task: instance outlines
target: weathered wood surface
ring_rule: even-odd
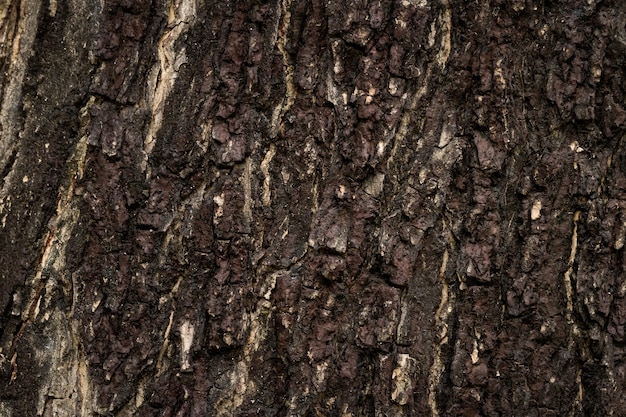
[[[626,415],[626,286],[624,246],[626,231],[626,178],[625,129],[626,7],[621,0],[490,0],[301,0],[204,2],[200,0],[4,0],[0,11],[0,416],[537,416]]]

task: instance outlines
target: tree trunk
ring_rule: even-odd
[[[228,0],[212,2],[197,0],[4,0],[0,10],[0,416],[626,416],[626,285],[624,244],[626,232],[626,75],[626,7],[621,0],[324,0]]]

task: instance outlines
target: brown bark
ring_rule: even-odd
[[[0,252],[0,416],[509,416],[626,415],[626,286],[624,244],[626,233],[625,75],[626,7],[618,0],[488,0],[239,1],[157,0],[9,0],[0,5]]]

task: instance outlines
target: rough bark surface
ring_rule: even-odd
[[[626,109],[626,7],[621,0],[348,0],[227,0],[7,0],[0,5],[0,416],[591,416],[626,415],[626,257]]]

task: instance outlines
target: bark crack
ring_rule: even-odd
[[[573,222],[574,224],[572,232],[570,254],[568,260],[568,268],[564,275],[564,283],[566,294],[566,317],[567,321],[570,326],[570,341],[573,341],[574,337],[580,336],[580,331],[573,317],[573,295],[572,276],[574,272],[574,265],[577,253],[578,245],[578,223],[580,216],[580,211],[576,211],[573,216]],[[583,394],[582,375],[582,370],[579,364],[576,376],[577,393],[572,404],[570,415],[573,416],[582,411]]]
[[[269,166],[273,158],[276,153],[276,149],[274,144],[270,144],[269,150],[267,152],[260,165],[261,170],[264,176],[263,183],[263,187],[262,202],[264,206],[269,207],[271,204],[271,191],[270,184],[271,178],[269,170]]]
[[[272,116],[271,126],[272,134],[275,137],[280,127],[281,121],[286,113],[295,102],[296,92],[293,76],[294,71],[289,59],[289,54],[286,49],[286,45],[288,40],[288,33],[291,17],[291,0],[281,0],[279,10],[280,14],[278,27],[276,45],[283,59],[283,69],[285,76],[285,88],[286,86],[285,96],[274,110]]]
[[[180,66],[188,62],[184,47],[179,50],[175,49],[176,43],[181,34],[185,33],[195,20],[196,14],[196,5],[195,0],[171,0],[169,4],[168,27],[158,42],[157,52],[158,60],[151,72],[146,100],[151,111],[151,118],[147,134],[144,140],[144,159],[142,163],[142,169],[149,179],[151,173],[148,166],[148,159],[153,150],[156,143],[156,136],[162,124],[166,101],[175,84]]]
[[[451,50],[451,31],[452,27],[451,18],[451,8],[449,0],[442,0],[443,10],[441,17],[440,15],[441,22],[441,26],[443,31],[441,37],[441,46],[436,59],[438,63],[442,70],[444,70],[446,66]]]
[[[433,362],[429,372],[428,385],[428,401],[431,411],[433,417],[437,417],[440,415],[437,397],[437,390],[446,369],[443,356],[442,347],[448,343],[449,318],[454,309],[455,297],[454,293],[451,293],[445,276],[449,259],[449,251],[447,246],[442,256],[442,260],[439,272],[439,278],[442,288],[440,303],[435,315],[435,338],[433,342]],[[444,229],[450,236],[450,234],[444,221]]]
[[[573,217],[574,226],[573,228],[571,240],[571,248],[568,263],[568,268],[564,275],[564,281],[566,292],[566,316],[569,323],[572,326],[573,334],[577,336],[578,332],[577,325],[574,323],[572,315],[573,311],[573,292],[571,278],[574,271],[574,264],[577,252],[578,240],[577,234],[579,217],[580,217],[580,211],[576,211]]]

